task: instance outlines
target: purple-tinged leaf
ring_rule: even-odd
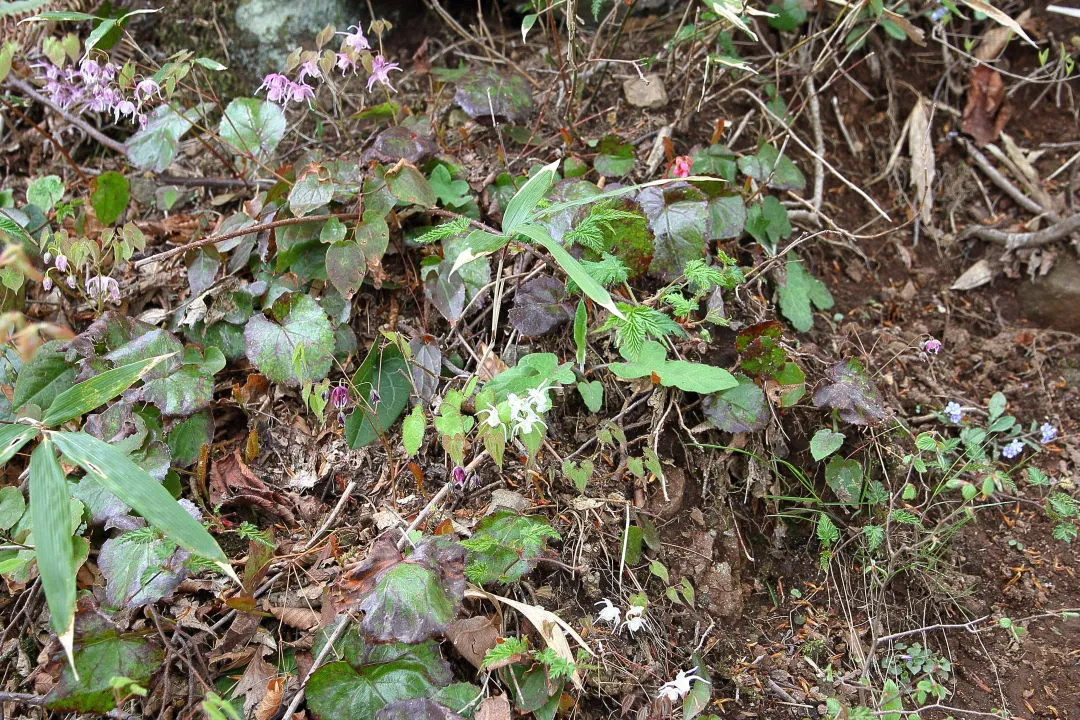
[[[362,284],[367,269],[364,252],[355,241],[345,241],[332,244],[326,252],[325,269],[329,280],[342,296],[347,299],[352,297]]]
[[[867,375],[861,364],[855,359],[835,363],[826,373],[826,377],[814,392],[813,403],[816,407],[827,407],[837,410],[841,419],[854,425],[866,425],[883,420],[887,415],[881,394]]]
[[[376,713],[375,720],[464,720],[462,716],[446,708],[432,700],[424,698],[402,700],[385,706]]]
[[[564,284],[550,276],[539,276],[523,284],[516,294],[514,307],[509,312],[510,323],[523,335],[529,337],[545,334],[573,319],[574,305],[566,296]]]
[[[702,408],[707,419],[714,425],[722,430],[733,433],[747,433],[762,429],[769,423],[770,413],[764,392],[748,378],[740,377],[740,385],[704,398]]]
[[[535,103],[526,80],[518,75],[504,75],[489,67],[473,68],[458,84],[454,99],[466,114],[479,122],[489,124],[493,122],[518,122],[531,115],[535,107]]]

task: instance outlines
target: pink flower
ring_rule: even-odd
[[[354,30],[354,32],[348,33],[338,33],[345,36],[343,42],[343,46],[350,48],[356,52],[366,50],[370,50],[371,46],[358,25],[353,25],[346,28],[349,30]]]
[[[349,388],[344,385],[336,385],[330,391],[329,396],[329,400],[332,405],[339,410],[343,410],[349,405],[350,397]]]
[[[388,74],[391,71],[402,71],[397,63],[389,62],[381,55],[374,57],[372,70],[367,82],[367,88],[369,92],[377,81],[391,90],[396,92],[395,88],[391,85]]]
[[[311,59],[301,64],[299,70],[297,80],[299,83],[303,83],[307,77],[321,78],[321,73],[315,59]]]
[[[344,75],[351,70],[355,71],[356,63],[347,53],[336,53],[335,58],[336,58],[335,63],[336,67],[341,70],[343,75]]]
[[[287,77],[278,73],[270,73],[265,76],[263,82],[255,92],[256,94],[265,88],[267,92],[267,100],[275,103],[287,101],[289,86],[291,83]]]
[[[941,341],[931,337],[930,339],[922,343],[922,348],[926,353],[936,355],[942,350],[943,344]]]
[[[69,265],[68,259],[61,253],[56,256],[54,263],[55,267],[61,272],[67,272]]]
[[[690,175],[692,167],[692,159],[688,156],[679,156],[674,159],[672,169],[672,173],[675,177],[684,178]]]
[[[288,90],[288,101],[303,102],[307,100],[313,99],[315,95],[312,87],[302,83],[290,83]]]
[[[100,275],[87,279],[85,288],[87,296],[91,299],[95,299],[101,294],[108,293],[112,302],[118,304],[121,299],[119,287],[116,280],[106,276]]]
[[[131,116],[134,118],[137,113],[137,109],[135,105],[132,101],[124,99],[118,102],[114,107],[114,115],[117,120],[122,116]]]
[[[161,89],[159,84],[151,78],[145,78],[136,85],[134,93],[140,103],[153,96],[159,94]]]

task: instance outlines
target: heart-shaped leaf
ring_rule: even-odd
[[[271,308],[272,319],[260,314],[251,317],[246,326],[244,336],[249,360],[271,381],[295,385],[323,379],[330,369],[334,344],[333,330],[325,313],[315,300],[306,294],[294,293],[281,297]]]
[[[524,119],[531,115],[535,107],[535,103],[526,80],[519,75],[505,75],[490,67],[473,68],[458,82],[454,100],[471,118],[486,122],[516,122]]]
[[[815,391],[812,401],[816,407],[827,407],[837,410],[842,420],[857,425],[865,425],[882,420],[887,416],[880,393],[859,362],[853,359],[836,363],[826,371],[826,378]]]
[[[352,381],[359,398],[358,408],[346,419],[345,434],[350,447],[356,449],[372,443],[387,431],[405,409],[412,391],[409,364],[395,343],[381,348],[376,344],[371,347],[361,366],[354,375]]]
[[[527,337],[542,335],[569,321],[573,316],[573,303],[566,298],[564,285],[551,276],[539,276],[522,285],[516,294],[514,306],[509,313],[510,322],[521,334]]]
[[[259,158],[269,158],[283,137],[286,129],[286,120],[283,110],[277,104],[255,98],[236,98],[229,103],[219,124],[218,133],[224,143],[230,145],[237,154],[252,155]]]
[[[736,376],[739,382],[737,386],[704,398],[702,409],[707,419],[718,428],[733,433],[746,433],[762,429],[769,423],[770,413],[764,392],[746,376]]]
[[[126,142],[129,161],[139,169],[157,172],[164,172],[172,162],[179,149],[179,140],[212,104],[204,103],[199,106],[187,109],[181,114],[169,104],[161,104],[150,112],[147,123]]]

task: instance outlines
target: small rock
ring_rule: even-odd
[[[388,510],[379,510],[374,514],[373,519],[377,528],[380,533],[384,532],[389,529],[396,527],[401,524],[401,520],[398,515]]]
[[[637,107],[652,109],[664,107],[668,102],[668,97],[661,76],[657,74],[647,74],[645,78],[635,77],[627,79],[622,86],[628,103]]]
[[[489,508],[489,513],[494,512],[500,508],[504,508],[513,510],[519,513],[523,513],[530,507],[531,502],[519,493],[504,489],[497,489],[492,492]]]
[[[1060,259],[1056,265],[1045,277],[1023,283],[1018,294],[1019,300],[1024,313],[1032,323],[1042,327],[1075,333],[1080,332],[1080,314],[1077,310],[1080,305],[1080,262],[1070,259]]]

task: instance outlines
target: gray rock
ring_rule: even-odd
[[[531,502],[519,493],[504,489],[497,489],[492,492],[489,512],[494,512],[498,509],[503,508],[512,510],[519,513],[523,513],[530,507]]]
[[[640,77],[628,78],[623,85],[623,90],[627,100],[630,104],[640,108],[652,109],[664,107],[668,102],[668,97],[661,76],[657,74],[648,74],[643,81]]]
[[[1024,282],[1018,294],[1019,300],[1025,316],[1033,323],[1041,327],[1076,333],[1080,332],[1080,261],[1071,258],[1059,259],[1054,267],[1047,275],[1032,282]]]
[[[348,25],[355,24],[368,13],[362,3],[344,0],[245,0],[235,9],[235,23],[240,32],[233,53],[240,61],[258,74],[280,70],[287,55],[299,44],[312,49],[315,35],[327,25],[333,25],[343,32]]]

